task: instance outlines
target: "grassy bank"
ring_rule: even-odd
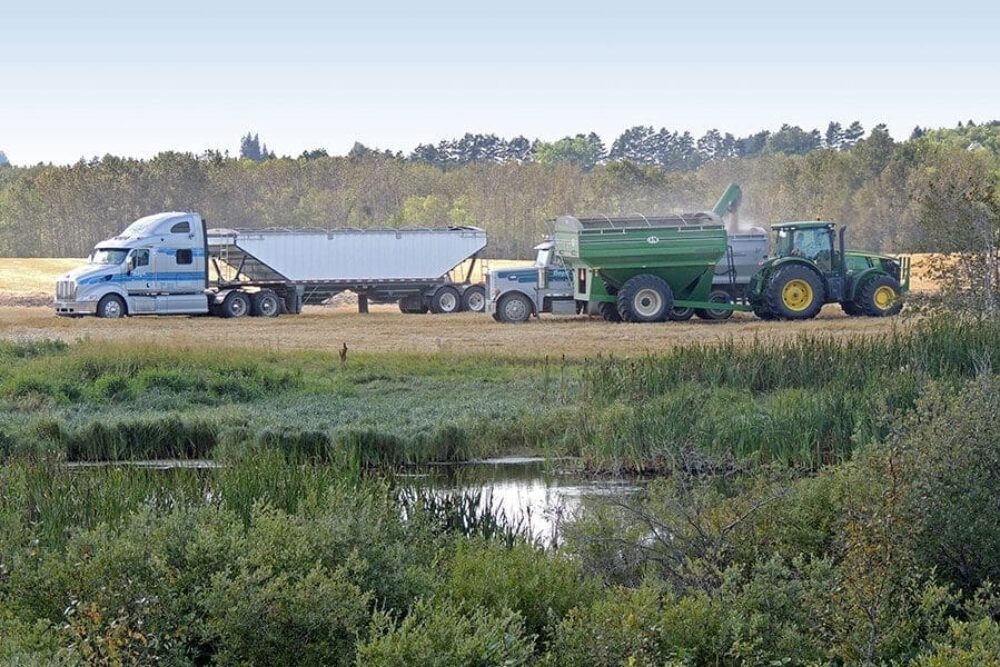
[[[767,339],[691,345],[658,355],[574,360],[476,355],[351,354],[346,363],[329,353],[258,351],[228,348],[45,342],[0,344],[0,457],[27,455],[76,461],[228,457],[244,451],[270,451],[353,468],[370,468],[466,459],[508,453],[542,453],[578,457],[593,471],[664,470],[695,459],[712,467],[778,462],[791,466],[815,468],[847,458],[860,444],[881,440],[932,384],[954,386],[995,366],[1000,342],[1000,327],[994,323],[934,320],[883,335],[845,340],[809,335],[783,341]]]

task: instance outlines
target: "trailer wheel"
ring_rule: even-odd
[[[533,311],[532,305],[528,298],[524,295],[519,293],[512,293],[502,296],[497,305],[497,316],[500,321],[507,323],[524,323],[529,319]]]
[[[247,315],[251,310],[251,305],[250,300],[245,292],[235,291],[228,294],[225,298],[221,307],[222,316],[226,318],[238,318]]]
[[[716,321],[726,320],[732,317],[733,311],[729,310],[713,309],[696,309],[695,314],[700,318],[705,320]],[[714,290],[709,295],[708,301],[716,303],[732,303],[732,299],[727,291],[721,290]]]
[[[484,312],[486,303],[486,294],[485,287],[481,285],[471,285],[462,293],[461,300],[462,310],[466,311],[479,313]]]
[[[275,317],[279,315],[281,307],[278,297],[272,290],[263,290],[253,295],[252,302],[251,315],[259,317]]]
[[[599,311],[602,317],[605,321],[618,323],[622,321],[622,319],[616,304],[608,302],[599,302]]]
[[[454,287],[448,286],[443,286],[436,291],[431,300],[430,308],[433,313],[438,314],[447,314],[461,311],[461,299],[459,293]]]
[[[854,301],[842,301],[840,304],[842,309],[847,316],[855,317],[864,315],[864,309]]]
[[[99,302],[96,311],[98,317],[109,319],[116,319],[124,317],[127,313],[126,305],[123,299],[119,296],[112,294],[103,297]]]
[[[668,319],[671,321],[676,321],[681,322],[690,320],[695,313],[694,309],[689,307],[683,308],[679,307],[675,307],[669,312]]]
[[[898,282],[892,277],[885,275],[879,275],[867,281],[863,286],[860,293],[859,302],[865,315],[876,317],[892,316],[898,314],[902,308],[901,288]]]
[[[661,322],[666,320],[673,306],[673,295],[670,287],[665,280],[650,274],[640,274],[627,280],[617,294],[617,307],[622,319],[628,322]]]
[[[781,268],[772,276],[765,290],[765,300],[767,308],[774,315],[791,320],[811,319],[819,313],[825,298],[825,291],[820,278],[815,271],[803,265],[793,264]]]

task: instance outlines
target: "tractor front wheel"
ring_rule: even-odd
[[[779,268],[771,278],[765,292],[766,309],[778,317],[791,320],[811,319],[818,314],[823,304],[825,296],[824,288],[818,273],[807,267],[797,263]]]

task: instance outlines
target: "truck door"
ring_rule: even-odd
[[[130,310],[135,313],[148,313],[155,312],[155,295],[158,290],[158,285],[155,271],[151,264],[151,250],[147,248],[138,248],[132,250],[126,260],[126,273],[124,284],[130,299]]]

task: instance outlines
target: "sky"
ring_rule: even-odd
[[[352,0],[348,2],[181,0],[153,2],[39,0],[17,3],[0,0],[0,148],[14,164],[67,163],[105,153],[146,158],[165,150],[200,152],[209,148],[237,153],[241,135],[253,130],[280,156],[322,146],[333,154],[345,154],[357,140],[371,147],[409,152],[415,145],[476,132],[550,140],[595,130],[609,145],[624,128],[642,124],[701,134],[710,127],[740,135],[788,124],[824,130],[829,120],[886,123],[894,136],[907,137],[914,126],[951,127],[970,118],[980,122],[1000,117],[1000,3],[859,2],[814,3],[758,0],[741,2],[525,1],[475,2]]]

